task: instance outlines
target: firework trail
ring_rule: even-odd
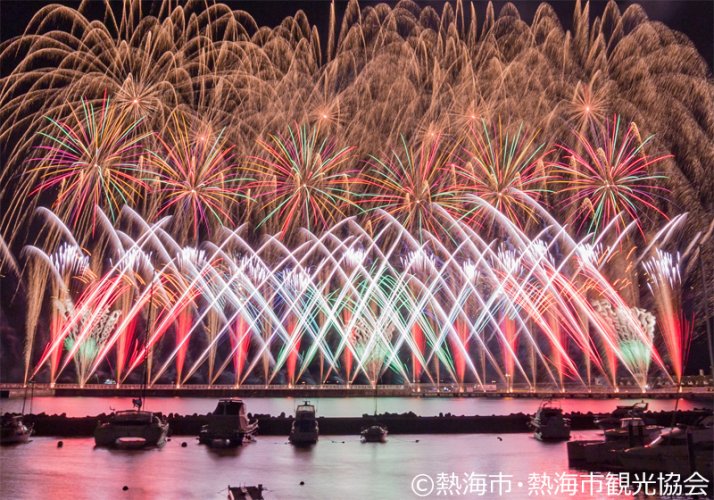
[[[648,287],[655,301],[659,329],[662,336],[676,382],[680,383],[686,363],[689,343],[691,336],[692,322],[686,319],[681,305],[682,283],[680,271],[680,264],[681,260],[679,254],[673,254],[657,249],[654,256],[642,263],[648,278]]]

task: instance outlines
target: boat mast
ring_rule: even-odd
[[[34,378],[30,378],[28,382],[31,389],[30,400],[30,413],[32,413],[32,403],[34,396],[34,386],[35,382]],[[25,389],[23,397],[23,401],[21,413],[24,417],[25,414],[25,409],[26,405],[28,388],[28,384],[25,384]]]
[[[375,418],[377,416],[378,394],[378,384],[379,380],[378,377],[376,381],[375,380],[375,385],[374,404],[374,414]]]
[[[148,374],[149,340],[149,332],[152,318],[153,308],[154,291],[155,271],[152,272],[149,307],[145,330],[145,356],[143,370],[141,393],[139,399],[134,401],[135,406],[140,410],[143,406],[144,401],[146,397],[146,389],[147,389],[149,373]]]

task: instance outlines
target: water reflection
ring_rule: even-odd
[[[26,446],[3,449],[0,458],[0,478],[3,498],[24,499],[45,498],[49,493],[56,499],[137,498],[225,498],[227,485],[263,484],[269,489],[266,498],[280,499],[349,498],[416,498],[412,491],[412,480],[421,473],[435,480],[445,474],[454,474],[462,480],[472,474],[491,476],[502,475],[509,478],[512,493],[502,496],[509,499],[528,498],[529,477],[533,474],[556,476],[567,472],[581,474],[568,468],[565,443],[543,444],[528,434],[471,434],[467,435],[409,435],[391,436],[388,443],[381,445],[359,443],[358,436],[329,436],[310,448],[294,448],[281,436],[259,436],[258,441],[235,449],[210,449],[189,438],[174,438],[159,450],[127,452],[94,448],[92,438],[65,439],[63,449],[56,448],[56,438],[36,438]],[[597,431],[574,432],[574,439],[592,439],[597,437]],[[555,493],[548,498],[574,498]],[[442,498],[435,491],[429,498]],[[593,498],[579,493],[576,498]],[[180,447],[185,440],[187,447]]]

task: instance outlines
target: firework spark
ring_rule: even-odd
[[[457,166],[447,164],[450,154],[448,146],[436,135],[423,142],[416,148],[411,148],[402,136],[402,152],[392,152],[391,162],[372,157],[360,179],[360,183],[367,187],[367,191],[362,194],[360,202],[362,206],[383,210],[395,218],[416,235],[425,230],[435,234],[449,234],[449,227],[443,227],[443,219],[434,207],[440,207],[457,218],[468,216],[468,205],[466,201],[467,186],[463,182],[463,174]]]
[[[460,161],[464,171],[468,176],[468,190],[491,205],[514,221],[525,221],[534,217],[533,211],[529,204],[523,201],[526,196],[537,201],[546,189],[548,179],[544,167],[544,146],[535,144],[536,137],[525,135],[522,124],[512,134],[499,122],[497,126],[490,127],[483,120],[480,127],[472,126],[467,143],[464,147]]]

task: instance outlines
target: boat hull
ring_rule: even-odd
[[[586,440],[584,441],[571,441],[567,443],[567,452],[569,465],[575,467],[591,467],[595,468],[600,467],[618,467],[620,463],[617,456],[618,451],[623,450],[627,447],[627,443],[623,442],[609,442],[598,440]]]
[[[123,449],[137,449],[163,446],[166,442],[169,428],[168,423],[161,420],[156,416],[145,412],[119,412],[113,415],[108,422],[100,423],[96,429],[94,434],[96,446]]]
[[[383,427],[376,426],[376,428],[371,427],[361,432],[361,438],[363,443],[387,443],[387,430]]]
[[[570,429],[559,429],[555,430],[547,429],[539,429],[534,432],[534,437],[539,440],[545,442],[549,442],[566,441],[570,439]]]
[[[240,431],[228,431],[214,430],[209,428],[207,429],[205,425],[199,434],[199,443],[215,447],[232,447],[241,446],[245,437],[245,433]]]
[[[289,439],[290,443],[297,446],[306,446],[313,445],[317,443],[319,438],[319,433],[316,431],[309,431],[305,432],[301,431],[295,431],[290,433]]]
[[[143,428],[138,428],[135,426],[123,426],[98,428],[95,433],[95,444],[99,447],[113,447],[127,449],[134,449],[163,446],[166,442],[168,426],[154,425]]]
[[[19,432],[11,434],[3,435],[0,439],[0,445],[12,445],[26,443],[28,442],[31,435],[31,431],[27,430],[26,432]]]
[[[33,431],[32,426],[26,426],[22,421],[21,417],[17,416],[13,416],[8,420],[3,420],[1,433],[0,434],[0,445],[13,445],[27,443]]]

